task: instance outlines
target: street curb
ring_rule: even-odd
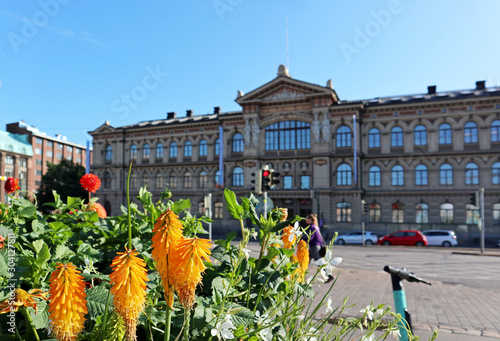
[[[466,255],[481,256],[487,256],[496,257],[500,257],[500,253],[489,253],[471,252],[453,251],[452,254]]]

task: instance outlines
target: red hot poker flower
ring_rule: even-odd
[[[95,175],[90,173],[82,176],[80,183],[83,188],[88,191],[94,193],[99,189],[101,185],[101,180]]]
[[[20,187],[18,183],[20,181],[17,179],[12,178],[14,177],[8,177],[4,185],[4,188],[7,194],[10,194],[20,189]]]

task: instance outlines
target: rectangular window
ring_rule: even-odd
[[[43,161],[40,159],[36,159],[35,162],[36,165],[43,165]]]
[[[5,170],[5,176],[8,177],[14,177],[14,173],[13,169],[7,168]]]
[[[300,185],[300,189],[310,189],[310,176],[305,175],[300,177],[301,184]]]
[[[48,146],[46,147],[53,147],[53,142],[51,141],[47,141],[46,145]]]
[[[59,148],[57,149],[63,150],[63,145],[59,143],[57,147]]]
[[[40,148],[35,148],[35,154],[38,155],[42,155],[42,149]]]
[[[43,145],[43,139],[39,138],[36,138],[36,143],[41,145],[42,143]]]
[[[40,176],[42,176],[42,170],[38,169],[35,170],[35,175]]]
[[[12,165],[14,164],[14,157],[10,155],[6,155],[5,160],[5,164]]]
[[[293,180],[292,176],[283,176],[283,189],[286,190],[291,190],[293,187]]]
[[[68,145],[66,149],[68,150],[66,151],[72,152],[73,151],[73,147]]]
[[[62,159],[62,153],[58,153],[57,156],[58,159]]]
[[[53,157],[53,152],[51,151],[47,151],[46,154],[47,157]]]
[[[76,158],[76,162],[77,164],[81,164],[82,162],[81,158],[79,157],[80,158]]]
[[[82,150],[78,148],[76,150],[76,154],[81,154],[82,152]]]
[[[20,158],[19,163],[20,167],[27,167],[27,159],[25,158]]]

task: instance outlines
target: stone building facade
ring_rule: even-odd
[[[221,112],[217,106],[211,115],[195,116],[188,110],[184,118],[168,112],[166,119],[150,120],[127,126],[113,127],[106,123],[90,133],[93,137],[94,156],[92,169],[104,182],[98,194],[110,214],[118,214],[126,199],[126,175],[129,163],[133,162],[131,189],[134,197],[142,185],[146,185],[157,199],[166,186],[174,193],[174,199],[189,198],[192,203],[191,214],[203,213],[203,196],[211,192],[213,197],[214,228],[227,229],[237,225],[223,207],[223,187],[231,188],[238,196],[248,196],[252,191],[253,173],[266,165],[281,173],[281,184],[267,193],[275,205],[288,208],[290,214],[306,215],[311,212],[317,213],[327,231],[344,231],[360,229],[362,217],[362,200],[366,201],[369,210],[364,217],[367,229],[385,233],[403,228],[424,229],[438,228],[453,229],[459,233],[473,235],[478,233],[479,210],[470,205],[470,194],[480,188],[485,188],[485,222],[487,237],[500,235],[500,88],[487,88],[484,81],[477,82],[475,88],[461,91],[438,92],[433,85],[423,94],[352,101],[339,99],[329,80],[325,87],[293,79],[283,65],[279,67],[277,78],[246,94],[239,91],[236,100],[243,110],[235,112]],[[219,167],[220,155],[223,161],[222,178]]]

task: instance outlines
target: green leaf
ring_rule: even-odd
[[[37,255],[41,250],[45,243],[43,240],[37,240],[32,242],[32,247],[35,251]]]
[[[1,249],[0,250],[0,276],[10,277],[10,273],[8,271],[8,249],[9,248],[5,247]]]
[[[174,213],[178,214],[184,210],[188,209],[191,207],[191,203],[189,199],[181,199],[180,201],[174,202],[171,208],[174,212]]]
[[[296,222],[296,221],[300,221],[304,219],[297,215],[296,216],[283,222],[281,222],[277,224],[272,228],[271,227],[271,232],[278,232],[285,228],[286,227]]]
[[[252,202],[253,201],[250,201],[249,206],[249,215],[251,219],[253,224],[257,225],[261,230],[263,226],[256,211],[255,206]]]
[[[224,188],[224,194],[226,202],[226,207],[228,211],[234,219],[241,220],[245,219],[244,218],[243,212],[243,208],[238,204],[235,193],[232,191],[226,188],[225,190]]]
[[[34,216],[36,216],[36,208],[33,206],[29,207],[25,207],[21,208],[18,212],[19,217],[30,218]]]
[[[234,325],[241,326],[248,326],[252,324],[253,324],[255,317],[253,312],[247,308],[240,305],[235,304],[231,306],[231,309],[237,309],[236,313],[232,314],[232,319],[234,323]]]
[[[40,329],[45,328],[48,326],[49,315],[48,308],[49,308],[46,301],[37,299],[35,298],[37,302],[38,309],[38,313],[36,315],[34,309],[30,307],[28,310],[31,316],[33,321],[33,325],[36,329]]]
[[[88,312],[91,319],[94,320],[100,315],[104,314],[108,295],[109,291],[104,285],[101,285],[87,290],[87,302]],[[112,303],[112,296],[111,301]]]
[[[65,245],[58,245],[56,248],[53,258],[54,262],[56,260],[62,260],[65,258],[73,256],[75,253]]]
[[[37,255],[37,260],[38,264],[42,265],[48,261],[51,257],[49,249],[47,244],[44,243],[43,247]]]

